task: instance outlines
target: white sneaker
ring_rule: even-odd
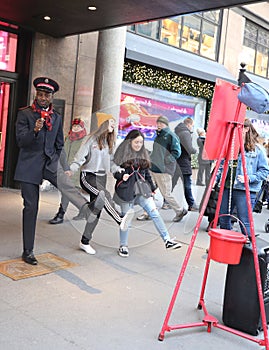
[[[126,231],[128,229],[129,225],[132,220],[134,215],[134,211],[133,209],[129,209],[125,215],[122,219],[120,226],[120,228],[122,231]]]
[[[118,251],[119,256],[124,257],[128,257],[129,255],[128,247],[126,246],[120,246],[119,250]]]
[[[168,249],[168,250],[181,248],[182,246],[180,242],[174,240],[174,239],[170,239],[166,241],[165,244],[166,249]]]
[[[95,255],[96,253],[96,251],[92,248],[90,244],[82,244],[80,241],[79,247],[87,253],[91,255]]]
[[[138,221],[143,221],[150,220],[150,218],[148,214],[146,213],[144,213],[142,214],[136,218]]]

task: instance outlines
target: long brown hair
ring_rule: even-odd
[[[254,151],[257,143],[259,143],[259,135],[258,133],[251,122],[247,117],[244,121],[244,127],[248,127],[250,129],[246,132],[245,137],[244,147],[247,152]]]
[[[112,154],[115,145],[116,135],[114,129],[113,132],[109,132],[108,128],[109,124],[109,120],[106,120],[105,122],[101,124],[99,128],[90,134],[88,138],[90,138],[93,136],[95,136],[96,137],[99,148],[101,150],[106,147],[107,144],[109,148],[109,153]]]
[[[133,128],[127,135],[123,141],[119,146],[116,151],[114,157],[114,162],[119,165],[125,168],[132,166],[136,164],[142,169],[146,169],[150,167],[151,163],[150,162],[150,158],[147,150],[144,144],[144,134],[139,130]],[[137,152],[132,149],[131,142],[139,136],[143,137],[143,145],[139,152]]]

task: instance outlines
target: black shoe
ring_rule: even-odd
[[[49,220],[49,223],[52,224],[59,224],[63,223],[64,220],[63,219],[64,215],[63,217],[63,214],[61,214],[57,213],[55,217],[53,219]]]
[[[49,221],[50,224],[59,224],[63,223],[64,216],[65,212],[63,209],[62,205],[61,203],[59,209],[54,218]]]
[[[38,262],[35,257],[33,253],[33,251],[25,250],[22,255],[22,260],[27,263],[33,265],[37,265],[38,263]]]

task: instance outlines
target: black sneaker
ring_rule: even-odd
[[[165,243],[166,250],[167,249],[177,249],[182,247],[181,243],[175,241],[171,239],[169,241],[168,239]]]
[[[121,246],[118,251],[119,256],[124,257],[128,257],[129,255],[128,247],[126,246]]]

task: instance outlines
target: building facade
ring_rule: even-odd
[[[48,76],[53,78],[60,84],[60,90],[55,97],[55,107],[63,114],[65,134],[69,130],[72,119],[80,115],[85,121],[89,132],[94,127],[95,120],[92,114],[98,110],[110,111],[119,117],[121,99],[135,96],[137,100],[144,98],[148,104],[159,99],[168,102],[171,109],[179,108],[183,114],[193,113],[200,126],[206,126],[215,81],[217,77],[236,83],[241,62],[245,62],[250,78],[269,89],[269,4],[265,2],[241,7],[183,16],[108,30],[101,32],[88,33],[57,39],[38,33],[31,32],[7,23],[0,22],[0,81],[1,85],[0,108],[0,186],[17,187],[12,180],[18,152],[14,132],[17,109],[32,102],[34,91],[31,81],[38,76]],[[179,106],[173,104],[176,98],[181,101]],[[148,132],[149,138],[152,132],[149,128]]]

